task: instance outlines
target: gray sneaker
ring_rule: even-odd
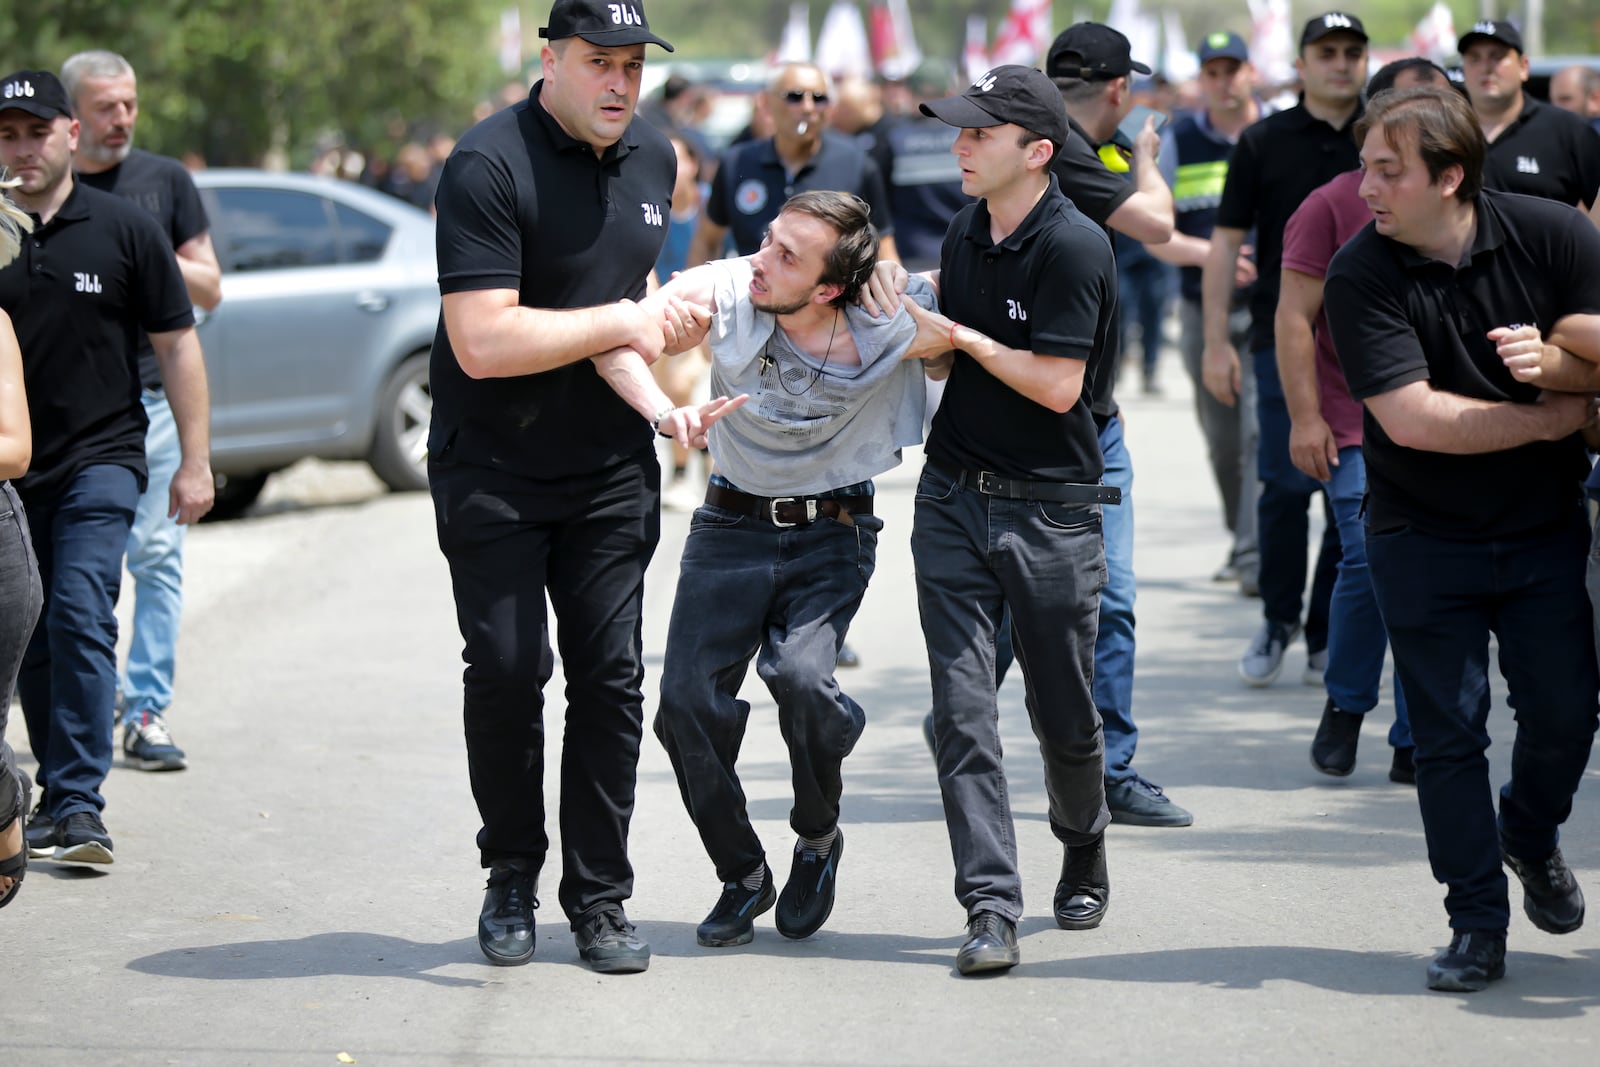
[[[1308,652],[1306,666],[1302,676],[1302,683],[1309,687],[1321,688],[1324,684],[1324,677],[1328,661],[1328,652],[1325,648],[1315,652]]]
[[[1289,624],[1264,620],[1261,629],[1253,639],[1239,662],[1238,671],[1241,678],[1247,685],[1254,687],[1268,687],[1276,681],[1282,670],[1285,650],[1300,634],[1299,623]]]

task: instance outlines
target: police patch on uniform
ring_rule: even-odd
[[[755,179],[748,179],[740,184],[735,193],[735,204],[742,213],[749,215],[757,214],[766,206],[768,199],[768,190],[764,183]]]

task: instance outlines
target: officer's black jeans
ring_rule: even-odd
[[[1553,530],[1505,539],[1452,540],[1408,528],[1366,534],[1369,568],[1407,702],[1414,739],[1418,797],[1433,874],[1447,889],[1445,904],[1452,929],[1506,929],[1510,905],[1499,849],[1525,860],[1540,862],[1552,853],[1587,763],[1597,721],[1597,689],[1600,685],[1584,578],[1590,538],[1586,517],[1575,505],[1570,520]],[[1517,724],[1510,755],[1510,778],[1500,791],[1498,826],[1488,770],[1489,634],[1499,645],[1499,665]]]
[[[559,814],[563,871],[558,897],[573,923],[603,904],[621,902],[632,894],[632,870],[626,853],[642,730],[642,599],[645,570],[659,538],[660,473],[653,451],[644,451],[611,468],[580,476],[541,481],[481,467],[431,462],[430,479],[440,546],[449,563],[464,649],[464,715],[466,746],[473,793],[484,825],[477,836],[483,866],[507,861],[537,873],[548,853],[544,798],[544,688],[554,669],[546,596],[556,615],[555,635],[567,684]]]

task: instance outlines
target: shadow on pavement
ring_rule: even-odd
[[[353,931],[319,933],[299,939],[253,941],[175,949],[132,960],[127,965],[130,970],[164,977],[213,980],[290,979],[329,975],[382,978],[410,978],[447,987],[483,987],[490,981],[426,973],[435,968],[454,964],[483,962],[474,940],[459,939],[437,944],[422,943],[386,935]]]

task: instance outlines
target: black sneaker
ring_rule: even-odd
[[[1193,824],[1193,814],[1174,803],[1159,786],[1136,775],[1132,778],[1117,782],[1107,782],[1105,788],[1106,800],[1113,822],[1130,825],[1165,827],[1183,827]]]
[[[956,963],[958,973],[965,975],[1009,969],[1020,962],[1020,951],[1017,943],[1015,924],[994,910],[983,910],[970,917],[968,923],[968,937],[958,952]]]
[[[147,711],[125,717],[122,746],[126,763],[143,771],[171,771],[186,769],[186,754],[173,740],[161,715]]]
[[[1341,710],[1328,698],[1310,750],[1312,764],[1322,773],[1338,777],[1348,776],[1355,767],[1359,735],[1365,715]]]
[[[1427,970],[1428,988],[1447,992],[1474,992],[1483,990],[1489,983],[1504,976],[1506,932],[1502,930],[1455,930],[1449,946],[1430,963]]]
[[[1398,746],[1394,748],[1391,766],[1388,777],[1390,781],[1395,783],[1415,785],[1416,777],[1414,758],[1414,748],[1410,746]]]
[[[108,865],[114,862],[112,842],[98,813],[93,811],[78,811],[65,816],[56,826],[56,848],[52,857],[58,862]]]
[[[650,961],[650,947],[638,936],[632,923],[628,921],[621,905],[604,905],[574,927],[575,938],[580,958],[589,963],[596,972],[607,974],[639,973],[647,969]]]
[[[1524,911],[1532,923],[1542,931],[1558,935],[1574,932],[1584,924],[1585,902],[1581,889],[1572,873],[1565,863],[1559,848],[1543,861],[1529,861],[1516,858],[1507,853],[1502,845],[1501,856],[1504,863],[1518,878],[1524,889]]]
[[[1070,930],[1086,930],[1099,926],[1109,906],[1110,888],[1103,831],[1091,844],[1066,847],[1061,877],[1056,888],[1054,903],[1055,920],[1060,928]]]
[[[527,963],[533,956],[536,944],[534,911],[540,906],[536,894],[538,877],[509,865],[496,865],[491,867],[478,927],[478,940],[481,950],[490,963],[499,966],[515,966]]]
[[[45,859],[52,858],[57,844],[55,821],[47,810],[47,793],[41,789],[40,797],[26,823],[24,833],[30,859]]]
[[[775,924],[780,934],[793,940],[812,936],[829,917],[835,898],[837,866],[843,850],[843,831],[837,831],[832,847],[825,853],[819,853],[796,843],[789,879],[779,897],[775,914]]]
[[[753,919],[772,908],[776,900],[771,869],[763,862],[761,887],[756,891],[748,890],[738,881],[726,883],[721,896],[712,910],[696,930],[697,943],[705,947],[731,947],[749,943],[753,938]]]

